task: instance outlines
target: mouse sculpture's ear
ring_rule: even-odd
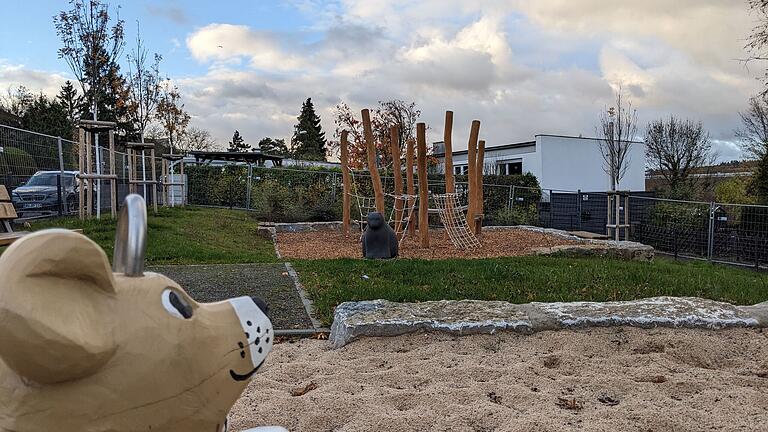
[[[83,235],[71,231],[55,229],[37,232],[24,237],[13,244],[0,257],[0,353],[0,358],[16,373],[38,383],[54,383],[68,381],[93,374],[111,358],[116,347],[111,316],[114,312],[115,282],[105,253],[98,245]]]

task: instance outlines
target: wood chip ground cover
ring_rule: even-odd
[[[457,250],[451,243],[446,232],[442,230],[431,230],[430,248],[421,248],[417,237],[407,237],[404,241],[399,254],[403,258],[435,259],[458,258],[485,258],[530,255],[535,248],[580,244],[577,241],[554,235],[518,229],[484,231],[481,238],[482,248],[469,251]],[[277,238],[278,249],[284,259],[316,259],[361,258],[361,249],[358,234],[351,234],[346,238],[341,231],[317,231],[313,232],[289,233],[278,233]]]

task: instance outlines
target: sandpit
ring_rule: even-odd
[[[744,328],[715,331],[684,329],[644,329],[618,327],[573,331],[567,330],[526,335],[507,333],[459,337],[437,334],[362,339],[337,350],[330,350],[327,341],[309,340],[278,344],[262,369],[232,410],[230,431],[267,424],[280,424],[292,431],[606,431],[640,431],[765,430],[768,419],[768,333]]]
[[[459,250],[452,245],[445,230],[431,229],[430,234],[430,248],[421,248],[416,236],[406,237],[400,250],[400,256],[404,258],[438,259],[449,258],[485,258],[530,255],[538,248],[551,248],[557,246],[579,245],[585,242],[552,234],[522,229],[507,229],[485,230],[482,235],[482,247],[471,251]],[[285,259],[316,259],[361,258],[361,247],[359,241],[359,234],[353,233],[346,238],[340,230],[327,230],[323,231],[291,232],[280,232],[276,234],[278,250]]]

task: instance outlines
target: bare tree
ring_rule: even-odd
[[[699,168],[711,165],[713,161],[710,137],[703,127],[702,123],[670,116],[669,119],[654,120],[647,126],[645,140],[647,162],[650,168],[659,172],[665,179],[672,195],[680,197],[683,186],[691,185],[694,179],[691,175]]]
[[[379,106],[372,114],[372,127],[377,154],[381,156],[381,165],[386,166],[391,164],[390,127],[397,126],[399,134],[399,147],[401,151],[401,157],[408,139],[414,139],[415,128],[416,122],[422,113],[416,106],[415,102],[407,102],[400,100],[378,101]],[[336,126],[335,137],[340,138],[341,130],[347,130],[349,134],[349,163],[351,167],[357,169],[366,165],[366,145],[364,140],[361,120],[355,115],[347,104],[343,102],[336,106],[334,114],[334,122]],[[331,148],[338,149],[339,144],[338,140],[329,142]]]
[[[58,50],[59,56],[65,60],[78,80],[93,112],[94,120],[98,115],[98,105],[100,101],[111,88],[117,61],[121,55],[124,47],[124,22],[119,17],[119,12],[114,23],[110,26],[109,6],[98,0],[69,0],[73,8],[69,11],[63,11],[53,18],[57,32],[64,46]]]
[[[185,111],[185,107],[181,100],[181,96],[176,86],[171,83],[170,79],[165,79],[161,85],[161,94],[156,111],[156,118],[165,130],[168,138],[171,152],[173,152],[174,145],[180,143],[185,133],[190,120],[190,115]]]
[[[736,130],[736,135],[741,141],[742,150],[748,155],[756,159],[761,159],[764,155],[768,154],[768,96],[764,95],[750,97],[748,110],[739,113],[742,123],[742,128]]]
[[[128,100],[129,108],[129,116],[139,134],[140,141],[144,142],[144,132],[155,116],[155,111],[159,102],[161,94],[159,64],[162,58],[159,54],[154,54],[152,62],[148,65],[147,52],[140,35],[139,25],[137,21],[137,40],[135,49],[128,56],[128,82],[129,96]]]
[[[0,95],[0,108],[18,117],[23,117],[27,110],[32,104],[34,101],[34,96],[24,85],[20,85],[16,88],[8,87],[5,95]]]
[[[637,113],[632,107],[631,101],[625,99],[621,88],[615,93],[615,106],[605,109],[600,116],[600,125],[598,129],[599,145],[604,162],[603,169],[609,175],[611,182],[611,190],[616,190],[627,171],[631,161],[630,151],[637,132]]]
[[[753,29],[745,47],[751,54],[744,62],[747,63],[754,61],[764,61],[768,60],[768,52],[765,51],[768,46],[768,0],[748,0],[748,4],[751,10],[758,15],[757,24]],[[764,83],[768,84],[768,72],[765,72],[763,79]],[[762,92],[762,96],[768,94],[768,87]]]
[[[206,151],[212,149],[216,143],[210,132],[208,130],[193,126],[189,128],[178,143],[178,149],[183,153],[187,153],[190,151]]]

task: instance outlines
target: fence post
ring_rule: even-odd
[[[332,174],[332,188],[331,186],[332,194],[332,202],[336,203],[336,197],[337,179],[336,174],[334,171]]]
[[[710,202],[709,214],[708,239],[707,255],[707,259],[711,262],[713,258],[714,238],[714,224],[716,207],[714,202]]]
[[[64,175],[64,164],[63,155],[62,138],[57,136],[57,144],[60,174],[59,179],[57,183],[58,189],[59,213],[60,217],[64,211],[64,207],[65,203],[62,199],[63,193],[61,183],[61,179]]]
[[[252,168],[252,164],[248,163],[247,176],[247,188],[246,205],[246,209],[249,210],[250,208],[251,195],[252,181],[252,176],[253,172]]]
[[[510,187],[509,192],[509,197],[508,206],[511,211],[514,207],[515,193],[516,186],[514,185]]]
[[[579,188],[577,191],[577,211],[578,229],[582,231],[582,196],[581,191]]]

